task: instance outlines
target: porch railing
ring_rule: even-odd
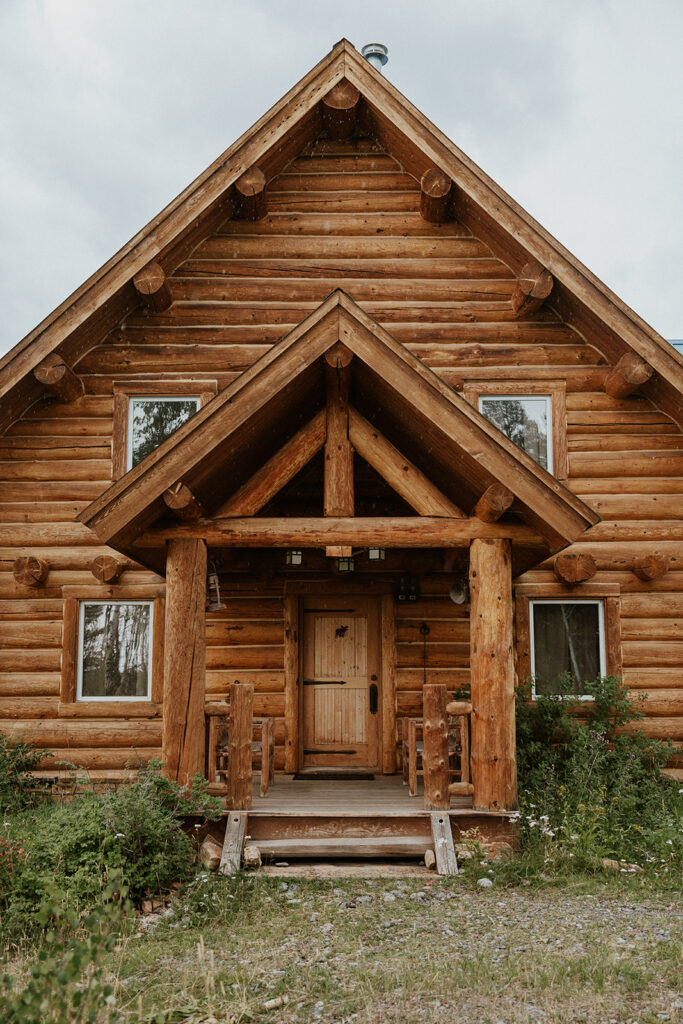
[[[475,792],[471,779],[470,758],[470,717],[472,713],[472,704],[467,701],[449,701],[448,692],[446,685],[426,684],[423,693],[423,744],[424,798],[425,808],[431,810],[449,809],[451,796],[468,796]],[[458,765],[455,772],[461,777],[455,781],[450,781],[454,771],[452,763],[451,738],[454,732],[458,738],[456,754]]]
[[[236,682],[229,687],[229,703],[218,701],[205,705],[205,712],[209,723],[208,750],[208,780],[213,789],[219,787],[229,809],[238,810],[249,810],[252,805],[253,762],[255,757],[260,775],[260,794],[265,798],[274,775],[274,738],[272,717],[254,718],[253,711],[254,687],[250,684]]]

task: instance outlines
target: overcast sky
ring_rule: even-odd
[[[385,75],[495,180],[666,338],[683,338],[681,186],[683,162],[682,90],[683,1],[671,0],[353,0],[0,0],[0,353],[16,343],[226,148],[344,36],[358,47],[371,40],[387,43],[391,54]]]

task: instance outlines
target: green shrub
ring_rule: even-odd
[[[80,913],[98,905],[113,872],[122,878],[132,900],[138,901],[145,895],[166,892],[173,883],[189,879],[194,872],[192,843],[182,828],[180,816],[187,813],[216,816],[220,809],[220,802],[208,796],[204,780],[198,781],[192,789],[186,789],[161,776],[158,763],[142,770],[131,785],[99,794],[87,794],[63,805],[45,805],[18,818],[14,824],[11,839],[22,839],[26,855],[12,862],[11,884],[4,893],[0,889],[0,923],[5,936],[15,935],[36,926],[35,908],[50,895],[55,885],[61,890],[66,906]]]
[[[16,740],[11,743],[9,737],[0,733],[0,812],[6,814],[28,805],[31,801],[32,791],[36,789],[37,782],[30,774],[45,757],[53,756],[49,751],[39,750],[26,740]]]
[[[81,921],[75,913],[63,910],[63,899],[45,901],[36,915],[38,923],[46,929],[41,950],[32,966],[28,980],[22,987],[5,972],[0,978],[0,1003],[2,1007],[2,1021],[10,1024],[109,1024],[115,1012],[113,986],[106,981],[100,961],[102,956],[113,949],[122,925],[126,909],[125,890],[117,879],[102,892],[102,904]]]
[[[586,871],[601,869],[603,858],[649,868],[660,873],[679,871],[683,866],[683,802],[677,784],[660,773],[672,751],[671,745],[647,738],[640,732],[623,733],[619,727],[643,717],[638,706],[618,677],[605,677],[587,687],[594,699],[579,707],[559,697],[538,696],[533,704],[528,701],[528,691],[520,693],[517,705],[517,726],[522,852],[529,861],[548,867]]]

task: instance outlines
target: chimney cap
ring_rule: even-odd
[[[361,55],[367,59],[371,65],[381,72],[382,68],[388,61],[388,47],[380,43],[370,43],[364,45],[361,49]]]

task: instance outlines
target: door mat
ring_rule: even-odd
[[[311,772],[309,771],[299,772],[294,775],[294,781],[374,781],[374,775],[370,772],[334,771],[319,770]]]

